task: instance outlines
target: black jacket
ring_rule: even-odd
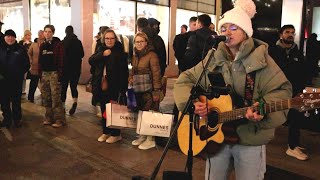
[[[12,82],[18,83],[24,79],[24,74],[29,70],[30,66],[29,58],[25,49],[16,42],[15,44],[9,46],[4,41],[0,46],[0,73],[3,77],[5,79]]]
[[[154,49],[154,51],[157,55],[159,59],[159,62],[161,71],[161,75],[163,76],[165,72],[166,64],[166,48],[163,39],[157,34],[152,30],[152,28],[147,27],[142,30],[148,37],[150,42]]]
[[[128,76],[129,76],[127,60],[124,52],[122,44],[120,42],[116,42],[115,46],[111,50],[111,55],[107,56],[103,56],[103,52],[109,48],[103,45],[98,49],[96,53],[92,55],[89,59],[89,63],[95,70],[92,80],[93,94],[97,94],[95,92],[101,92],[101,81],[104,73],[103,70],[106,65],[106,72],[108,83],[108,89],[106,93],[109,95],[110,99],[117,99],[120,93],[126,92],[128,85]]]
[[[188,43],[185,54],[183,59],[185,66],[186,69],[181,70],[183,71],[189,69],[193,67],[201,61],[207,54],[214,44],[212,43],[214,42],[209,39],[209,36],[214,35],[214,32],[212,31],[207,27],[202,28],[195,31],[195,34],[191,35],[189,39],[188,38]]]
[[[183,34],[179,34],[175,36],[173,44],[173,48],[175,52],[175,56],[178,61],[178,66],[180,71],[186,71],[184,70],[188,69],[188,65],[183,61],[187,46],[188,42],[188,40],[192,34],[195,34],[195,32],[191,31],[188,32]]]
[[[270,46],[269,48],[269,52],[270,56],[274,59],[277,64],[282,70],[286,76],[289,81],[291,82],[293,91],[293,97],[295,96],[302,91],[305,87],[307,82],[308,76],[306,62],[303,55],[298,49],[297,45],[295,43],[291,48],[287,49],[282,47],[281,48],[280,41],[278,41],[276,46]]]
[[[84,56],[84,50],[81,42],[77,37],[75,34],[70,34],[66,36],[62,42],[62,44],[63,42],[65,63],[64,68],[64,74],[68,74],[72,73],[79,74],[81,73],[81,69],[82,59]]]

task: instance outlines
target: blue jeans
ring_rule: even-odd
[[[237,180],[264,180],[264,174],[266,171],[266,150],[265,145],[257,146],[246,146],[236,144],[238,145],[223,145],[221,151],[213,156],[208,156],[206,163],[206,167],[205,180],[227,180],[230,171],[234,168],[236,177]]]

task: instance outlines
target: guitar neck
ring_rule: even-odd
[[[244,118],[247,111],[248,107],[244,107],[246,108],[241,108],[230,111],[219,113],[219,123],[223,123],[241,119]],[[291,108],[291,99],[289,99],[285,100],[275,101],[271,103],[265,103],[262,108],[263,108],[264,114],[265,114],[278,111],[286,110]],[[255,110],[259,110],[258,107],[250,106]]]

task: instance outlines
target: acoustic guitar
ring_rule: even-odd
[[[231,96],[227,95],[223,95],[218,98],[210,100],[208,100],[208,108],[210,113],[208,114],[209,120],[205,118],[196,119],[193,124],[193,130],[192,135],[193,141],[192,148],[194,156],[199,154],[207,145],[218,144],[228,141],[227,143],[235,143],[239,140],[237,135],[227,132],[230,128],[230,126],[224,127],[225,124],[229,124],[236,121],[240,122],[243,121],[248,107],[236,109],[233,110],[233,108]],[[310,110],[315,109],[320,107],[320,93],[302,93],[291,99],[281,100],[268,103],[260,103],[258,107],[251,107],[260,111],[260,114],[265,114],[285,110],[292,108],[296,109],[301,112]],[[188,155],[189,143],[189,116],[185,115],[178,129],[177,133],[178,143],[181,150],[185,155]],[[207,102],[206,97],[202,96],[198,99],[203,102]],[[207,152],[211,153],[216,151],[216,149],[211,149],[211,151],[209,147]],[[235,125],[233,128],[231,125],[231,129],[235,132]]]

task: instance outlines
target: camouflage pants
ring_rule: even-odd
[[[43,72],[41,82],[42,86],[42,97],[44,101],[44,107],[46,108],[46,112],[45,115],[46,119],[52,121],[52,122],[59,121],[63,123],[65,123],[66,122],[65,117],[65,112],[61,99],[61,85],[59,81],[58,80],[58,74],[55,70],[54,72]]]

